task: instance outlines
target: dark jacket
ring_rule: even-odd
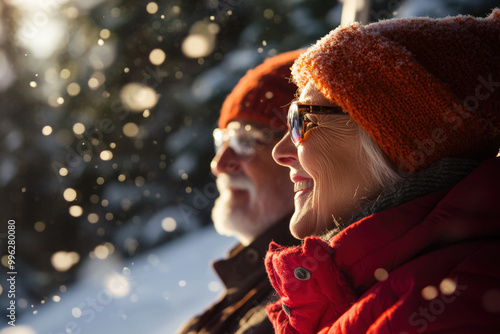
[[[236,333],[241,334],[258,334],[275,333],[264,309],[269,302],[276,300],[277,296],[268,279],[263,260],[271,240],[291,246],[301,242],[292,237],[289,230],[289,222],[291,215],[287,216],[272,227],[248,246],[244,247],[240,244],[231,250],[228,257],[213,264],[215,270],[225,286],[225,292],[220,300],[210,307],[202,314],[190,320],[177,334],[211,333],[224,334]]]
[[[315,237],[307,237],[303,246],[287,248],[272,244],[266,259],[266,265],[274,286],[282,299],[268,307],[268,311],[277,333],[330,333],[384,333],[483,333],[500,334],[500,158],[486,161],[469,175],[452,187],[422,196],[393,208],[370,215],[352,224],[327,242]]]

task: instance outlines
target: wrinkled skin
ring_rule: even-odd
[[[314,125],[306,132],[303,142],[297,148],[292,142],[288,132],[274,148],[273,155],[277,163],[290,168],[290,177],[295,184],[301,181],[309,182],[308,188],[295,192],[295,212],[290,223],[290,230],[295,237],[301,239],[311,235],[320,236],[335,227],[337,222],[341,224],[347,222],[364,201],[376,192],[375,182],[367,166],[365,157],[361,156],[357,125],[346,115],[307,115]],[[303,104],[320,105],[334,105],[310,83],[302,92],[298,101]]]

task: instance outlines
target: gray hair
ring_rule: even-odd
[[[358,130],[358,135],[360,143],[360,154],[365,162],[366,162],[370,171],[378,186],[382,190],[395,184],[401,180],[403,176],[393,165],[387,156],[369,134],[356,123]]]

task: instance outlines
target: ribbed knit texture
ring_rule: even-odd
[[[224,101],[219,120],[219,128],[225,128],[230,121],[235,120],[240,120],[255,121],[265,125],[272,130],[276,132],[283,132],[287,130],[287,125],[286,120],[289,104],[294,97],[297,90],[297,86],[291,82],[291,78],[290,67],[303,50],[296,50],[294,51],[286,52],[271,58],[266,59],[263,63],[255,68],[248,71],[241,79]]]
[[[469,16],[450,17],[442,19],[420,18],[386,20],[366,26],[357,23],[341,26],[322,38],[296,61],[292,68],[293,80],[302,90],[310,80],[327,98],[341,106],[360,126],[372,136],[398,169],[411,173],[424,169],[443,157],[458,157],[482,160],[496,155],[500,146],[500,10],[496,9],[486,18],[476,18]]]

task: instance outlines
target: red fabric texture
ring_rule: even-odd
[[[500,217],[498,211],[500,203],[500,158],[486,160],[482,165],[454,187],[424,196],[399,206],[367,217],[351,225],[327,243],[315,237],[307,237],[303,247],[283,248],[272,244],[266,258],[266,266],[271,282],[281,298],[278,302],[268,306],[267,311],[277,333],[398,333],[489,333],[496,334],[500,332]],[[301,282],[292,275],[296,266],[309,267],[311,278]],[[282,303],[291,309],[288,316],[283,309]]]
[[[311,81],[329,99],[343,108],[355,122],[368,132],[399,169],[410,173],[422,170],[444,157],[455,157],[482,160],[496,156],[500,143],[500,10],[496,8],[488,18],[476,18],[469,16],[446,17],[442,19],[420,18],[386,20],[365,26],[358,23],[341,26],[324,37],[299,57],[292,67],[293,80],[301,90]]]
[[[344,280],[337,267],[331,265],[331,254],[332,250],[327,243],[318,238],[308,238],[302,247],[283,248],[271,242],[266,265],[272,284],[282,297],[280,302],[277,306],[281,309],[283,303],[290,308],[292,314],[290,318],[285,312],[270,312],[272,322],[280,328],[277,332],[291,334],[313,333],[318,327],[322,328],[330,324],[331,319],[335,319],[345,312],[355,300],[354,292],[350,290],[350,286]],[[294,275],[294,270],[298,266],[315,273],[316,285],[311,285],[309,281],[298,280]],[[308,320],[314,318],[318,320],[312,323]],[[337,278],[339,280],[332,285],[332,280]],[[314,308],[309,307],[314,303]]]
[[[247,120],[258,122],[266,125],[273,130],[283,132],[287,130],[286,118],[289,104],[293,99],[297,90],[297,86],[290,81],[291,75],[290,68],[299,55],[306,50],[296,50],[283,53],[267,59],[260,65],[255,68],[248,71],[241,79],[226,98],[221,109],[218,125],[221,129],[225,128],[230,121],[235,120]]]

